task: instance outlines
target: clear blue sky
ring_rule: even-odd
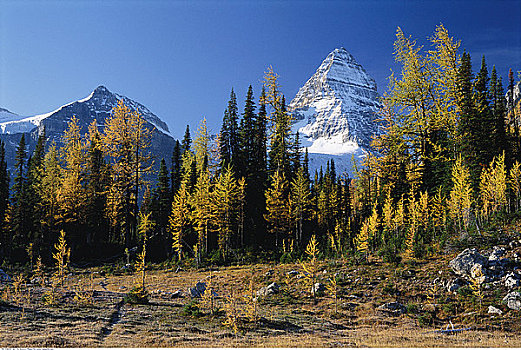
[[[288,103],[329,52],[344,45],[377,81],[379,92],[385,91],[387,77],[393,65],[392,46],[397,25],[422,42],[432,34],[436,25],[442,22],[472,55],[475,70],[484,53],[490,68],[494,63],[505,82],[509,66],[516,72],[521,70],[521,0],[513,1],[420,1],[151,1],[0,1],[0,106],[22,115],[31,115],[50,111],[65,103],[85,97],[99,84],[142,103],[167,122],[176,136],[181,136],[187,123],[193,130],[204,115],[213,131],[218,131],[231,87],[235,87],[241,106],[249,83],[253,85],[257,98],[263,73],[270,64],[280,76]]]

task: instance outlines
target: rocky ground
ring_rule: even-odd
[[[167,269],[150,266],[146,282],[150,296],[148,305],[131,304],[124,299],[134,282],[134,276],[122,267],[107,266],[72,271],[53,305],[44,305],[41,297],[49,287],[37,280],[21,283],[18,292],[14,289],[15,275],[8,270],[1,275],[0,301],[0,346],[9,347],[163,347],[227,347],[232,346],[319,347],[406,346],[427,347],[439,346],[450,347],[521,347],[521,314],[520,273],[521,237],[514,231],[500,236],[473,237],[452,247],[441,254],[419,261],[393,266],[372,257],[368,263],[360,264],[349,258],[322,262],[315,289],[318,295],[316,303],[311,296],[311,286],[300,264],[268,264],[222,267],[210,269]],[[211,285],[213,291],[214,313],[201,302],[200,293]],[[328,289],[329,279],[336,276],[338,283],[337,301]],[[233,308],[236,316],[237,332],[225,323]],[[247,308],[252,305],[256,301],[257,318],[253,321],[247,318]]]

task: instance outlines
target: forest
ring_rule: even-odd
[[[45,130],[40,134],[33,154],[27,154],[24,135],[19,141],[13,173],[8,174],[4,146],[0,144],[0,254],[3,264],[53,264],[52,251],[62,232],[70,248],[70,261],[80,267],[125,259],[146,250],[146,261],[200,266],[265,261],[298,262],[312,238],[320,243],[323,255],[332,257],[353,256],[363,262],[377,256],[392,264],[436,254],[447,241],[469,234],[478,234],[487,227],[506,222],[519,214],[521,195],[521,164],[520,105],[513,102],[514,73],[510,70],[506,90],[494,66],[489,70],[484,56],[478,69],[473,69],[469,55],[441,24],[432,35],[429,48],[422,47],[398,27],[393,56],[402,69],[390,75],[388,88],[381,98],[382,108],[377,117],[381,132],[374,136],[371,150],[359,165],[354,159],[354,175],[337,174],[333,160],[323,169],[310,173],[307,149],[300,147],[299,134],[291,132],[292,118],[276,74],[271,67],[265,73],[262,90],[257,101],[250,85],[241,109],[232,88],[217,137],[210,136],[203,118],[193,137],[188,126],[181,142],[177,141],[170,160],[161,159],[157,168],[149,150],[151,133],[139,113],[120,103],[100,131],[94,122],[84,135],[73,116],[60,144],[46,143]]]

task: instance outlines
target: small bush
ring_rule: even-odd
[[[418,306],[415,304],[409,303],[408,305],[407,303],[406,310],[407,314],[417,314],[419,309],[418,310]]]
[[[196,300],[192,300],[187,304],[185,304],[181,312],[182,315],[186,316],[190,316],[197,317],[202,316],[202,312],[201,312],[197,301]]]
[[[148,292],[144,289],[138,286],[134,286],[127,294],[125,297],[125,302],[129,303],[130,304],[148,304],[149,301],[148,296]]]
[[[433,315],[430,313],[422,313],[424,314],[420,314],[417,319],[420,326],[429,326],[433,325],[433,321],[434,321]]]

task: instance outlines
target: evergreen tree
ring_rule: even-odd
[[[232,247],[232,243],[234,240],[235,224],[237,221],[237,209],[239,189],[231,166],[227,166],[221,173],[215,184],[213,207],[213,215],[215,219],[215,224],[218,235],[218,246],[225,258]]]
[[[181,170],[182,166],[181,161],[182,154],[181,145],[177,139],[174,148],[172,157],[171,178],[171,188],[172,200],[180,186],[181,180]]]
[[[244,110],[241,121],[239,134],[240,146],[239,150],[240,152],[239,161],[240,165],[236,170],[239,177],[245,177],[247,182],[250,184],[254,176],[256,158],[255,141],[256,125],[255,105],[252,86],[250,84],[246,97]]]
[[[510,157],[510,153],[506,131],[506,102],[504,96],[505,94],[502,85],[501,79],[498,80],[497,74],[495,65],[493,66],[490,79],[489,93],[491,100],[490,108],[494,125],[492,136],[492,141],[490,146],[494,155],[498,155],[505,150],[507,164],[511,164]]]
[[[7,211],[9,206],[9,174],[7,170],[7,165],[5,157],[5,145],[3,141],[0,141],[0,255],[7,256],[7,247],[10,240],[7,233],[6,220]]]
[[[88,136],[88,140],[86,159],[85,190],[86,198],[85,208],[86,223],[88,228],[86,240],[88,245],[97,247],[102,246],[109,242],[109,238],[108,234],[109,230],[106,214],[107,191],[110,185],[110,179],[109,168],[105,162],[101,142],[101,136],[98,130],[96,120],[89,125]]]
[[[171,237],[167,235],[168,219],[172,205],[172,198],[169,178],[165,160],[161,158],[160,166],[158,174],[157,183],[153,196],[152,213],[152,219],[156,224],[155,229],[159,236],[157,239],[158,243],[161,247],[166,249],[162,249],[167,256],[169,252],[171,244]]]
[[[184,137],[181,144],[182,153],[187,152],[185,151],[190,151],[192,140],[190,135],[190,131],[189,126],[188,124],[185,131]]]
[[[16,259],[20,259],[23,253],[26,244],[30,243],[29,223],[30,221],[28,209],[27,186],[27,181],[25,169],[26,167],[26,151],[25,134],[22,134],[19,144],[16,150],[15,163],[15,176],[12,191],[13,191],[12,202],[12,212],[10,226],[12,234],[12,244],[14,249],[18,249],[18,251],[14,252]]]
[[[236,172],[239,167],[239,146],[240,148],[239,139],[238,114],[238,110],[236,96],[232,87],[227,108],[225,111],[219,140],[220,167],[222,172],[230,164]]]
[[[476,124],[472,126],[476,129],[476,140],[478,168],[477,172],[478,176],[481,168],[489,164],[492,159],[495,155],[496,150],[492,144],[495,126],[492,114],[489,107],[489,91],[488,87],[489,81],[488,72],[484,55],[482,58],[481,67],[475,79],[474,86],[474,97],[476,108]]]

